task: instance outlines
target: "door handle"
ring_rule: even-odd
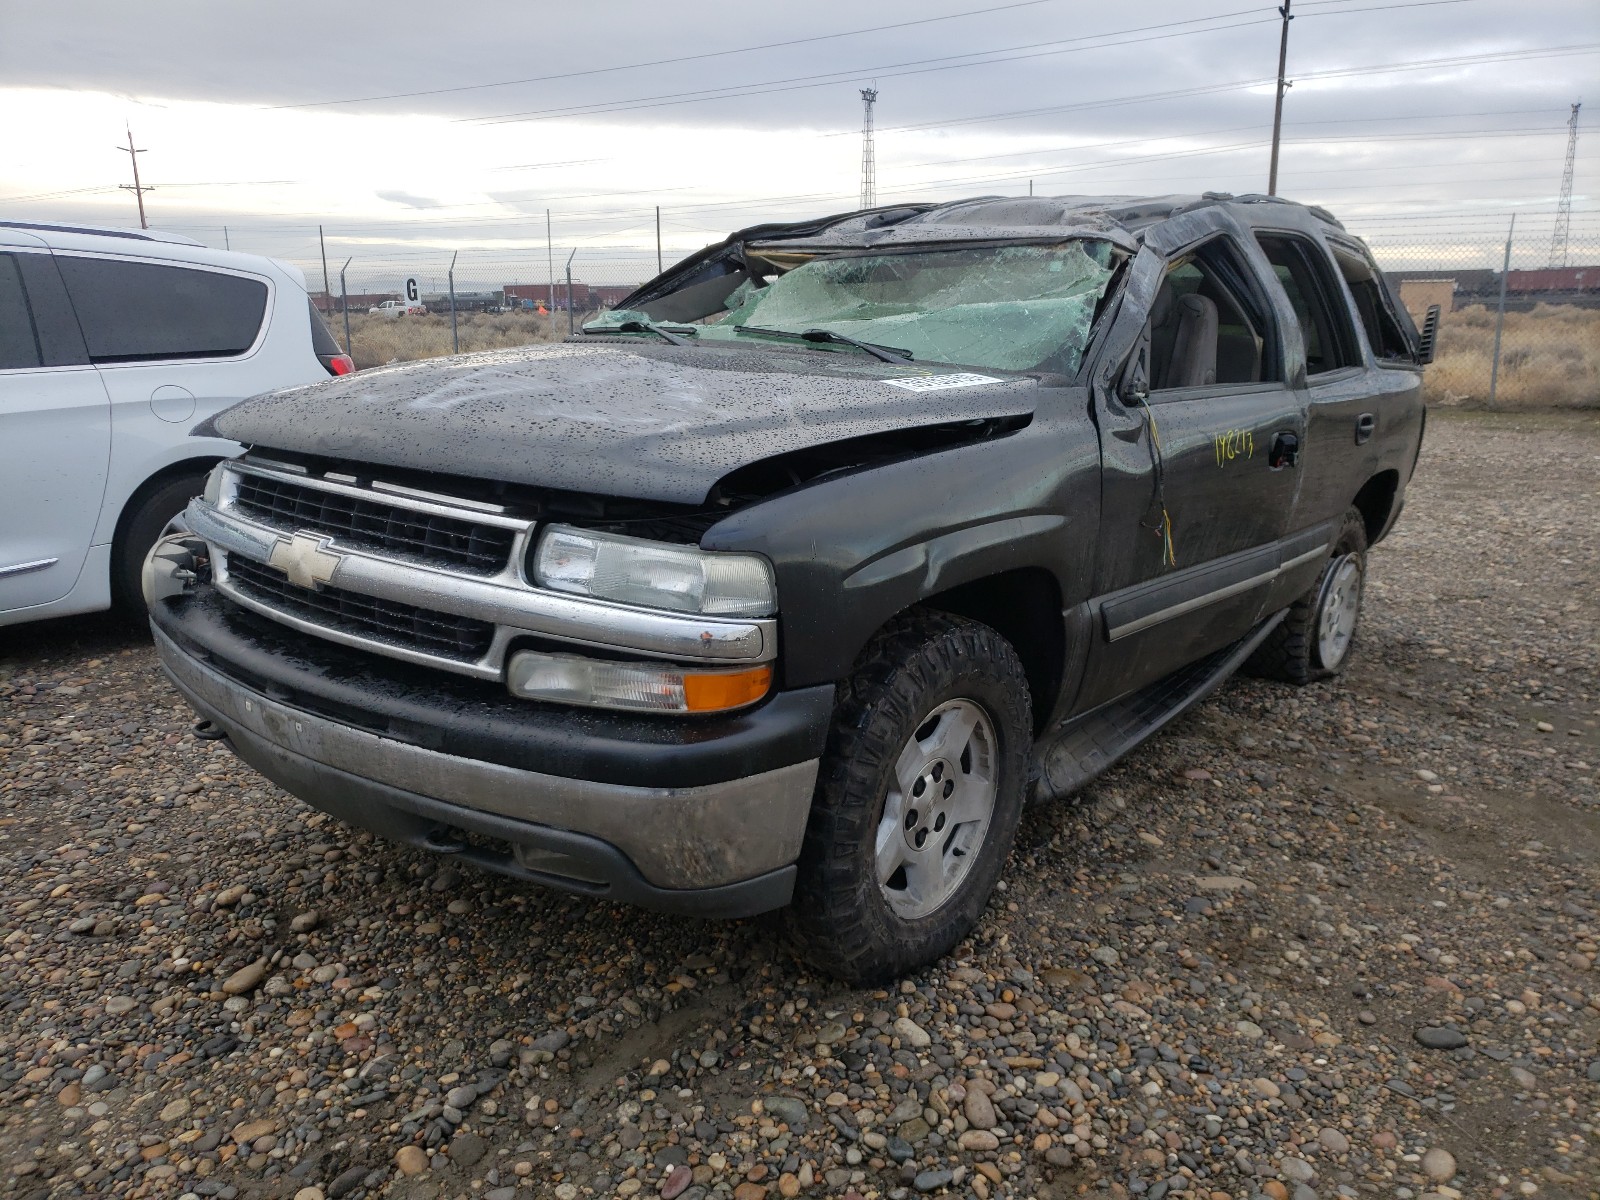
[[[1288,466],[1292,467],[1298,465],[1300,446],[1297,434],[1285,431],[1275,434],[1269,458],[1269,467],[1273,470],[1278,470]]]
[[[1355,428],[1355,443],[1359,445],[1364,444],[1375,433],[1376,423],[1375,415],[1371,413],[1363,413],[1357,418]]]

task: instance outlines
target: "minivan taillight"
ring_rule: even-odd
[[[319,359],[331,376],[340,376],[354,373],[355,367],[352,358],[348,355],[341,353],[329,355],[318,355]]]

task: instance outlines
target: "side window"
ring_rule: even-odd
[[[1333,275],[1326,254],[1313,242],[1301,236],[1263,233],[1256,236],[1290,302],[1302,331],[1307,375],[1313,376],[1362,363],[1347,305]]]
[[[81,323],[90,361],[98,364],[191,358],[229,357],[243,354],[255,341],[263,320],[268,293],[267,285],[257,280],[192,268],[123,260],[57,255],[60,271]]]
[[[0,370],[22,369],[41,366],[43,361],[31,312],[15,255],[0,255]]]
[[[1352,294],[1370,345],[1376,357],[1387,360],[1414,361],[1415,357],[1411,338],[1402,326],[1376,266],[1366,251],[1340,243],[1333,243],[1334,255],[1344,279]]]
[[[1280,379],[1278,365],[1262,332],[1267,326],[1258,298],[1251,294],[1250,275],[1238,253],[1226,239],[1218,237],[1175,260],[1164,277],[1153,304],[1147,328],[1151,393],[1201,386],[1250,384]]]

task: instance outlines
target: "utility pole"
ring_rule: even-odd
[[[656,243],[658,266],[658,275],[663,271],[661,232],[661,228],[660,205],[655,207],[655,221]]]
[[[1550,253],[1549,267],[1566,267],[1568,258],[1568,247],[1576,150],[1578,138],[1578,123],[1581,106],[1581,102],[1572,104],[1568,125],[1569,133],[1563,176],[1559,195],[1557,212]]]
[[[346,273],[349,263],[354,260],[352,255],[341,268],[340,276],[341,280],[341,306],[343,314],[345,337],[345,354],[353,358],[351,336]]]
[[[862,157],[860,203],[862,210],[876,207],[874,128],[874,107],[878,94],[876,88],[866,88],[859,91],[864,104],[863,144]]]
[[[555,301],[555,279],[553,263],[553,248],[550,210],[546,209],[547,238],[547,262],[549,286],[547,311],[553,321],[556,308]]]
[[[1283,103],[1286,92],[1293,83],[1285,79],[1289,22],[1293,19],[1290,11],[1292,0],[1285,0],[1278,10],[1281,17],[1280,45],[1268,184],[1268,195],[1276,196]]]
[[[130,128],[126,126],[128,141],[127,147],[116,147],[121,151],[129,153],[134,181],[132,185],[119,185],[121,190],[130,190],[135,192],[138,208],[141,229],[148,229],[143,200],[143,193],[156,189],[141,184],[137,161],[137,155],[146,151],[141,148],[135,148]]]
[[[324,293],[325,307],[331,315],[331,293],[324,235],[323,226],[319,224],[319,242],[324,280]]]
[[[1505,246],[1502,270],[1500,278],[1488,404],[1489,409],[1495,408],[1497,393],[1497,386],[1501,357],[1501,349],[1505,309],[1505,303],[1512,252],[1516,214],[1512,212]]]
[[[448,275],[449,287],[449,295],[453,354],[459,354],[459,344],[456,303],[454,283],[454,269],[459,251],[453,253]]]
[[[225,250],[231,250],[231,243],[229,237],[228,228],[225,224],[222,228],[224,234]]]

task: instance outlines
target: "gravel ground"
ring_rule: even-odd
[[[949,960],[886,991],[850,990],[800,971],[781,949],[771,921],[701,924],[552,895],[372,840],[304,808],[189,731],[191,718],[157,672],[149,644],[102,618],[3,631],[0,663],[0,1196],[513,1197],[1030,1196],[1255,1197],[1600,1196],[1600,806],[1594,777],[1600,761],[1600,428],[1591,419],[1436,415],[1402,527],[1376,554],[1357,660],[1341,682],[1299,690],[1239,679],[1069,805],[1041,806],[1026,816],[1007,878],[977,935]]]

